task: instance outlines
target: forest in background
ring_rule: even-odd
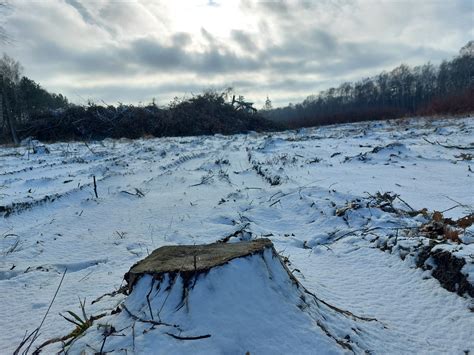
[[[422,66],[410,67],[404,64],[390,71],[352,83],[348,82],[310,96],[301,103],[280,108],[272,108],[269,99],[262,109],[258,110],[242,96],[237,95],[230,89],[219,92],[210,90],[190,98],[176,99],[165,107],[159,107],[154,102],[144,106],[124,105],[101,105],[91,102],[86,105],[71,104],[64,95],[49,93],[33,80],[22,75],[22,68],[20,63],[7,55],[0,59],[0,142],[18,144],[23,139],[30,137],[46,141],[69,140],[82,140],[124,137],[128,138],[195,135],[244,133],[250,131],[280,130],[348,122],[397,118],[409,116],[454,115],[474,112],[474,41],[470,41],[453,59],[444,61],[438,66],[428,63]]]
[[[347,122],[395,118],[415,115],[419,116],[470,113],[474,111],[474,41],[470,41],[460,51],[458,55],[451,60],[445,60],[438,66],[428,63],[424,65],[413,67],[403,64],[388,72],[383,72],[378,75],[360,80],[354,83],[348,82],[321,92],[317,95],[308,96],[303,102],[285,107],[264,111],[264,116],[289,128],[293,128]]]

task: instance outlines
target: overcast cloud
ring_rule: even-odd
[[[13,40],[1,50],[21,61],[27,75],[51,91],[65,94],[71,101],[81,103],[86,100],[129,103],[150,102],[154,97],[159,104],[166,104],[175,96],[191,95],[207,88],[223,88],[231,86],[260,106],[268,95],[276,105],[303,100],[306,96],[348,80],[354,80],[393,68],[403,62],[412,65],[422,64],[429,61],[435,63],[456,55],[461,47],[473,38],[474,0],[376,1],[372,0],[298,1],[279,2],[273,1],[168,1],[44,0],[40,1],[10,0],[11,9],[2,15],[5,28]]]

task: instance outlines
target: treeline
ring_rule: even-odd
[[[242,96],[233,95],[231,88],[222,92],[208,91],[187,99],[175,99],[166,107],[159,107],[153,103],[146,106],[120,105],[116,106],[108,105],[104,106],[91,103],[85,106],[70,104],[64,96],[49,93],[32,80],[21,75],[22,71],[21,64],[5,54],[0,60],[0,142],[18,144],[23,138],[32,137],[43,141],[101,139],[109,137],[114,138],[137,138],[145,136],[175,136],[202,135],[219,133],[230,134],[272,129],[276,126],[258,114],[252,103],[247,102]]]
[[[449,61],[443,61],[439,66],[435,66],[430,63],[412,68],[403,64],[389,72],[383,72],[376,76],[364,79],[355,83],[347,82],[336,88],[331,88],[309,97],[301,103],[264,111],[264,116],[283,125],[291,128],[316,125],[402,117],[408,115],[456,114],[474,112],[474,42],[471,41],[461,49],[459,55]]]
[[[18,143],[20,139],[20,132],[18,132],[18,127],[27,124],[36,113],[55,110],[68,107],[69,105],[67,98],[60,94],[52,94],[43,89],[39,84],[28,78],[21,75],[22,68],[19,62],[4,54],[0,61],[0,141],[8,141],[10,138],[14,143]]]

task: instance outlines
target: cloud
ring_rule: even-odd
[[[187,50],[183,47],[183,41],[175,41],[169,46],[161,44],[158,39],[151,37],[132,40],[129,44],[120,50],[121,55],[131,59],[134,64],[148,71],[179,71],[197,73],[212,76],[228,72],[257,70],[261,68],[261,63],[249,57],[239,56],[230,49],[226,47],[213,44],[208,47],[205,51]]]
[[[66,3],[70,5],[75,9],[78,11],[78,12],[82,17],[84,21],[90,24],[97,25],[97,23],[86,8],[77,0],[65,0]]]
[[[79,14],[84,22],[93,26],[97,26],[105,30],[111,34],[115,35],[116,33],[115,29],[111,26],[108,25],[102,21],[97,21],[98,17],[95,16],[91,14],[87,8],[78,0],[65,0],[65,2],[75,9]]]
[[[232,40],[233,40],[238,43],[238,44],[244,51],[251,52],[256,52],[258,48],[252,38],[252,35],[242,30],[234,30],[236,29],[232,30],[230,35],[231,35]]]
[[[357,79],[391,69],[403,62],[412,65],[449,58],[474,36],[472,25],[473,7],[469,0],[456,0],[452,2],[426,2],[390,1],[374,2],[350,0],[329,1],[278,1],[266,2],[246,0],[239,1],[151,2],[144,0],[122,2],[75,0],[64,0],[52,2],[12,2],[13,11],[5,18],[5,28],[15,41],[13,45],[4,44],[2,49],[21,61],[28,75],[49,89],[64,93],[74,101],[77,95],[97,96],[111,101],[136,102],[157,96],[160,102],[185,92],[194,92],[207,87],[224,87],[230,85],[257,102],[263,102],[267,95],[277,97],[276,104],[283,104],[345,81]]]

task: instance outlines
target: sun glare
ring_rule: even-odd
[[[251,25],[251,21],[245,16],[241,10],[237,1],[226,1],[221,3],[204,1],[175,1],[171,6],[172,12],[177,15],[172,19],[173,25],[176,31],[185,32],[192,34],[198,34],[203,28],[214,37],[223,38],[228,37],[232,30],[244,28],[248,30]]]

